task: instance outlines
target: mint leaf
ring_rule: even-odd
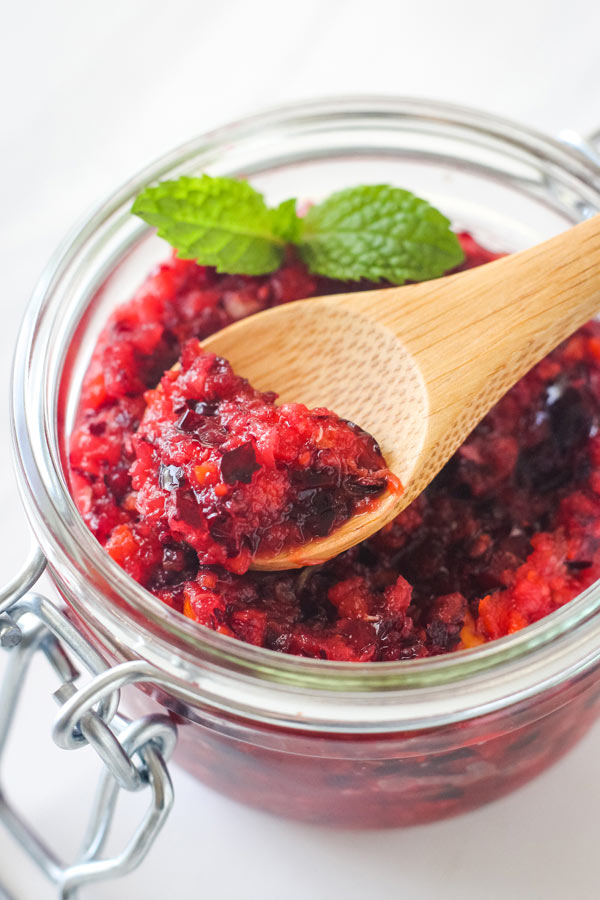
[[[181,177],[175,181],[166,181],[144,190],[133,203],[132,212],[157,229],[159,235],[173,245],[181,258],[197,260],[202,265],[213,266],[220,272],[235,274],[259,275],[276,270],[283,261],[286,244],[297,240],[299,229],[294,200],[288,200],[273,210],[266,206],[263,196],[246,182],[228,178],[203,175],[199,177]]]
[[[460,263],[464,256],[456,235],[451,231],[448,219],[426,202],[408,191],[385,184],[344,189],[333,194],[323,202],[312,207],[300,222],[299,253],[312,272],[341,280],[385,280],[399,285],[407,280],[421,281],[437,277]]]
[[[277,207],[271,210],[272,216],[272,226],[276,234],[288,243],[296,243],[299,238],[301,227],[301,221],[296,212],[296,198],[284,201]]]
[[[387,281],[400,284],[408,280],[421,281],[437,277],[460,263],[464,257],[458,240],[445,217],[426,202],[408,191],[386,185],[363,186],[341,190],[310,209],[302,220],[297,216],[295,199],[286,200],[275,208],[268,208],[262,195],[246,182],[228,178],[204,175],[196,178],[183,176],[175,181],[166,181],[143,191],[133,204],[132,211],[157,229],[159,234],[176,248],[180,257],[194,259],[223,273],[261,275],[277,269],[283,263],[286,244],[295,244],[311,272],[340,280]]]

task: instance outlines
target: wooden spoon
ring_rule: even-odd
[[[406,490],[401,494],[389,490],[371,509],[350,519],[331,534],[272,557],[254,558],[254,569],[277,570],[321,563],[373,534],[405,508],[427,485],[493,405],[534,364],[600,310],[600,214],[535,247],[470,270],[433,281],[404,286],[302,300],[275,307],[233,324],[202,343],[205,348],[228,359],[234,368],[260,390],[276,390],[282,402],[301,402],[310,407],[324,406],[360,425],[377,439],[390,470],[399,477]]]

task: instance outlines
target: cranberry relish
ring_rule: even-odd
[[[279,303],[348,288],[311,275],[292,257],[279,271],[260,277],[226,276],[175,257],[155,270],[132,300],[114,311],[99,339],[83,385],[79,411],[71,442],[71,485],[76,502],[91,530],[127,572],[168,604],[216,631],[279,651],[335,660],[391,660],[432,655],[497,638],[535,621],[571,599],[600,576],[600,325],[593,323],[578,332],[527,375],[490,412],[431,485],[407,510],[374,537],[321,567],[292,572],[235,574],[222,567],[201,565],[190,538],[166,528],[164,516],[140,515],[145,493],[134,485],[131,474],[144,427],[135,435],[146,409],[145,394],[177,359],[186,340],[203,337],[244,316]],[[460,235],[466,258],[463,269],[495,258],[467,235]],[[164,469],[161,476],[166,493],[180,476]]]
[[[376,442],[364,430],[321,407],[312,411],[297,403],[275,407],[275,393],[260,393],[233,372],[227,361],[204,350],[196,339],[183,345],[180,367],[165,373],[158,389],[145,392],[146,413],[131,442],[137,459],[130,469],[138,516],[158,530],[162,540],[184,541],[195,550],[201,565],[220,565],[239,574],[246,572],[254,555],[269,556],[330,533],[355,513],[361,512],[393,482]]]

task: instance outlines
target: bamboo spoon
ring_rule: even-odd
[[[360,425],[377,439],[390,470],[399,477],[405,489],[402,495],[388,490],[371,510],[355,516],[329,535],[269,558],[254,558],[254,569],[279,570],[323,562],[373,534],[405,508],[427,485],[493,405],[534,364],[600,310],[600,214],[535,247],[479,267],[438,280],[399,287],[314,298],[272,308],[230,326],[203,342],[203,347],[228,359],[236,370],[260,390],[276,390],[282,402],[298,401],[310,407],[325,406]]]

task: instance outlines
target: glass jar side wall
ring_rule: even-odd
[[[436,730],[436,734],[408,734],[346,739],[339,735],[314,735],[314,755],[306,752],[307,735],[282,735],[282,749],[269,749],[259,744],[265,740],[252,723],[246,723],[245,739],[228,734],[226,722],[220,730],[192,721],[179,713],[171,713],[178,726],[179,740],[174,758],[184,769],[221,794],[264,811],[312,824],[352,828],[385,828],[418,825],[457,815],[482,806],[520,787],[557,761],[581,739],[600,714],[600,666],[558,690],[510,709]],[[130,688],[123,705],[134,715],[165,710],[163,705],[140,691]]]

